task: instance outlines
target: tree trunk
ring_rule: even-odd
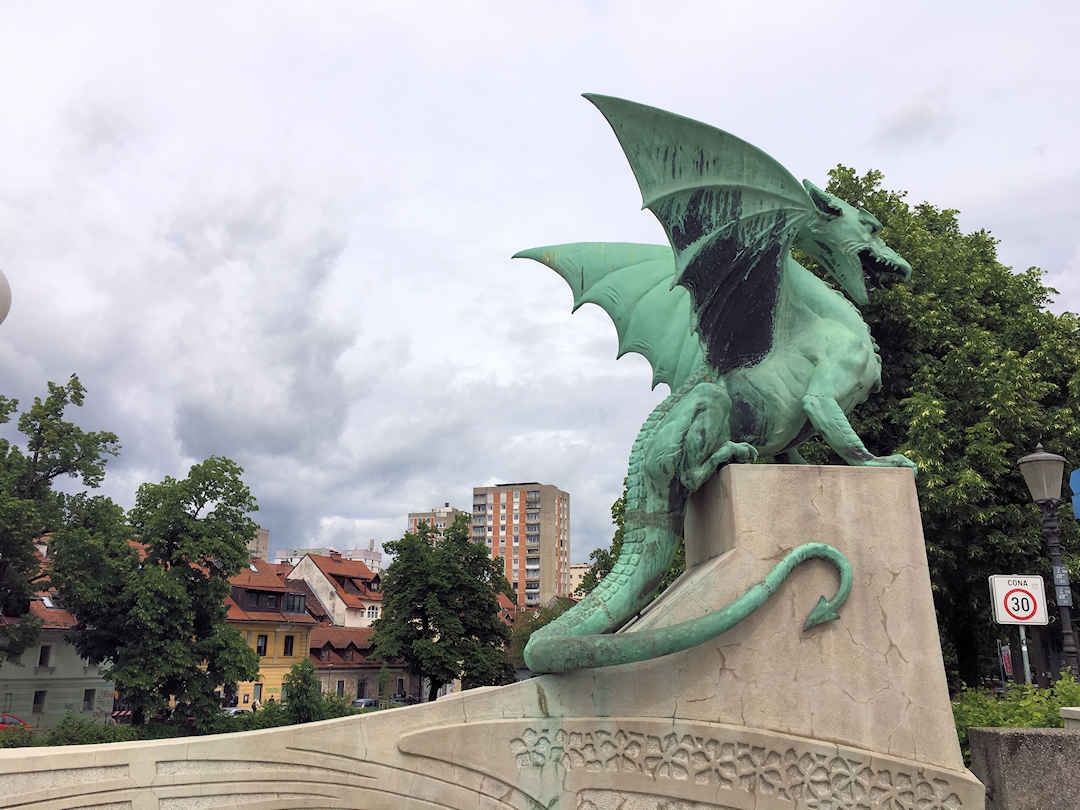
[[[950,635],[956,651],[958,673],[964,684],[973,688],[980,685],[979,661],[979,634],[975,632],[973,622],[979,620],[957,604],[954,609],[950,618]]]
[[[429,687],[428,702],[434,702],[437,698],[439,689],[443,684],[435,682],[432,678]]]

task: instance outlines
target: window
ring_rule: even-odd
[[[39,690],[34,692],[32,713],[38,713],[38,714],[43,712],[46,695],[46,690]]]
[[[294,635],[285,635],[283,643],[283,656],[293,656],[294,642]]]
[[[85,689],[83,696],[83,711],[86,712],[93,711],[95,700],[95,689]]]
[[[329,647],[325,646],[320,650],[319,655],[320,661],[326,661],[328,658]]]
[[[344,697],[344,690],[345,680],[337,680],[337,697]]]
[[[374,605],[369,605],[367,609],[367,619],[373,619],[378,618],[378,607]]]
[[[397,682],[398,686],[397,687],[397,691],[399,695],[404,695],[405,691],[404,684],[404,678],[399,678]]]
[[[305,613],[305,604],[306,598],[305,594],[295,593],[286,594],[285,605],[285,611],[291,613]]]
[[[248,694],[244,694],[243,697],[243,702],[244,704],[248,704],[250,700],[251,696]]]
[[[259,657],[264,657],[267,653],[267,635],[258,635],[256,642],[256,652]]]
[[[254,702],[261,701],[262,697],[262,683],[255,683],[253,686],[253,694],[252,698]]]
[[[50,665],[51,649],[51,645],[41,645],[39,653],[38,667],[46,667]]]
[[[366,679],[360,678],[357,683],[357,698],[362,698],[366,697]]]

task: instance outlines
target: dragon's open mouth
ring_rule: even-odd
[[[906,279],[910,273],[910,267],[897,254],[893,254],[896,258],[880,255],[871,248],[866,248],[858,253],[865,280],[868,286],[879,286],[884,280],[892,278]]]

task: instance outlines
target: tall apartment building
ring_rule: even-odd
[[[428,511],[422,512],[408,512],[408,532],[415,532],[420,522],[426,522],[441,534],[443,530],[452,526],[458,515],[467,515],[468,513],[450,506],[449,502],[444,502],[444,507],[435,507]]]
[[[516,587],[518,606],[538,607],[547,603],[554,597],[569,595],[570,523],[570,496],[556,486],[534,482],[520,482],[473,488],[472,540],[487,544],[493,557],[504,559],[506,578]]]

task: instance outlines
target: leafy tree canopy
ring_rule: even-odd
[[[53,482],[65,476],[79,479],[86,487],[97,487],[102,481],[108,456],[117,454],[120,446],[115,434],[103,431],[85,431],[64,418],[66,407],[83,405],[85,390],[74,373],[64,386],[48,381],[48,394],[44,400],[36,396],[33,405],[19,416],[17,428],[25,437],[25,449],[0,438],[0,616],[19,620],[14,623],[0,623],[0,648],[7,658],[15,658],[36,640],[39,624],[27,614],[29,600],[37,588],[40,574],[33,541],[64,526],[72,502],[81,503],[82,496],[73,497],[53,491]],[[0,423],[7,423],[18,406],[18,400],[0,396]]]
[[[379,656],[404,660],[411,672],[430,681],[429,700],[434,700],[440,687],[460,677],[467,686],[502,684],[513,680],[513,671],[504,648],[511,633],[499,617],[497,593],[513,594],[500,561],[492,559],[486,545],[471,543],[468,517],[461,515],[440,537],[427,523],[384,546],[395,559],[381,576],[383,601],[381,617],[374,623],[374,647]]]
[[[218,709],[213,690],[258,677],[258,659],[237,630],[225,623],[229,579],[247,563],[246,543],[255,535],[256,524],[247,516],[258,507],[241,477],[242,469],[229,459],[213,457],[192,467],[187,478],[140,486],[126,524],[121,509],[101,499],[81,499],[75,512],[80,518],[53,536],[50,547],[53,564],[51,578],[64,605],[75,614],[78,622],[70,637],[82,656],[106,664],[106,676],[114,681],[138,719],[166,708],[170,697],[187,704],[201,721],[209,722]],[[139,545],[128,542],[134,533]]]

